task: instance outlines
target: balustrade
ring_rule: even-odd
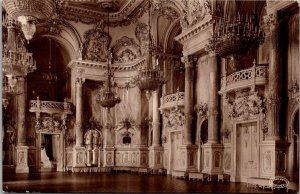
[[[223,93],[238,89],[249,87],[252,87],[256,85],[264,85],[267,83],[268,67],[266,64],[258,66],[254,66],[250,68],[239,71],[233,73],[228,76],[223,77],[221,81],[221,91],[219,92]]]
[[[66,114],[72,114],[72,104],[68,102],[64,101],[66,102],[47,101],[41,101],[38,99],[36,100],[31,100],[30,102],[30,106],[29,111],[32,112],[41,112],[51,114],[57,113]]]
[[[161,98],[161,105],[160,109],[164,109],[173,108],[177,106],[184,106],[184,92],[181,92],[177,91],[177,92],[172,94],[166,95]]]

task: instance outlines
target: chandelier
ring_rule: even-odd
[[[54,74],[52,71],[51,56],[52,56],[51,53],[51,39],[49,39],[49,61],[48,72],[43,74],[43,78],[44,80],[49,82],[49,83],[57,81],[58,78],[55,72]]]
[[[146,65],[140,69],[137,76],[133,78],[135,82],[138,86],[140,90],[145,91],[146,91],[146,95],[149,100],[150,96],[150,92],[158,89],[160,85],[164,83],[165,82],[164,73],[164,72],[159,69],[159,65],[158,60],[157,58],[156,63],[153,63],[153,59],[152,52],[154,49],[154,45],[152,44],[151,31],[151,23],[150,18],[151,14],[150,12],[151,8],[151,4],[150,0],[148,0],[148,8],[149,6],[148,15],[148,27],[149,25],[148,37],[149,41],[148,46],[148,51],[147,56]]]
[[[36,31],[36,28],[35,23],[40,22],[38,21],[48,20],[53,14],[55,10],[55,2],[52,0],[3,0],[4,6],[5,9],[10,16],[21,23],[21,27],[25,37],[27,41],[31,40],[33,36]]]
[[[112,55],[111,50],[108,46],[107,51],[108,49],[107,58],[107,71],[106,73],[107,77],[103,88],[101,89],[97,100],[100,105],[105,108],[111,108],[115,106],[117,104],[121,102],[121,100],[113,90],[113,87],[117,84],[113,84],[113,78],[114,74],[112,70],[111,72],[110,65],[111,63],[112,65]],[[109,33],[109,14],[110,6],[106,7],[108,15],[108,25],[107,23],[108,29],[108,35]]]
[[[222,18],[215,20],[214,30],[212,36],[209,40],[209,44],[207,46],[207,51],[213,50],[217,54],[222,57],[233,56],[235,57],[245,53],[253,48],[257,46],[264,41],[264,37],[263,33],[259,30],[257,18],[255,14],[239,14],[239,13],[233,17],[228,17]]]

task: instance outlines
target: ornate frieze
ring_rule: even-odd
[[[37,132],[51,132],[49,133],[58,132],[64,132],[67,128],[65,118],[61,119],[55,118],[52,116],[48,116],[50,117],[43,117],[39,119],[37,118],[35,121],[35,125],[34,125]]]
[[[108,33],[107,33],[103,31],[104,27],[104,21],[102,20],[96,24],[95,28],[87,31],[84,35],[84,40],[83,44],[82,53],[83,60],[88,60],[100,62],[104,62],[107,60],[107,56],[109,52],[108,47],[111,41],[111,38]]]
[[[248,92],[237,92],[234,101],[228,104],[229,109],[228,116],[233,119],[239,119],[241,118],[245,120],[249,119],[251,117],[255,116],[259,116],[260,114],[264,114],[265,108],[265,99],[257,94],[259,93],[257,92],[252,92],[254,93]]]

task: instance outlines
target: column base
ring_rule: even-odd
[[[16,149],[16,153],[17,159],[15,171],[17,173],[29,173],[28,158],[28,151],[29,147],[27,146],[17,146]]]
[[[104,156],[103,165],[105,167],[109,167],[114,166],[114,152],[115,150],[114,146],[105,146],[103,149]]]
[[[85,157],[85,148],[83,147],[76,147],[76,145],[73,149],[73,167],[84,167],[86,166]]]
[[[197,152],[198,146],[196,145],[182,145],[181,147],[180,145],[181,155],[181,156],[183,159],[184,160],[182,170],[186,172],[197,172]]]
[[[288,148],[290,144],[288,142],[280,140],[268,140],[261,144],[260,162],[260,166],[261,176],[266,177],[272,178],[276,176],[282,176],[287,177],[287,169],[286,165],[288,161]]]
[[[209,174],[212,180],[215,176],[216,178],[218,174],[223,174],[223,168],[222,164],[223,158],[223,144],[208,142],[202,146],[204,154],[204,166],[202,172],[203,173]]]
[[[149,168],[153,169],[154,170],[160,169],[163,168],[163,147],[162,147],[158,145],[156,146],[157,145],[149,147]]]

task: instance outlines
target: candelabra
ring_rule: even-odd
[[[243,54],[262,43],[264,39],[264,35],[259,29],[256,15],[252,14],[238,14],[234,17],[228,17],[220,18],[215,20],[214,28],[212,36],[209,40],[209,44],[207,46],[207,50],[211,50],[215,51],[218,55],[222,57],[233,56],[238,56]]]

